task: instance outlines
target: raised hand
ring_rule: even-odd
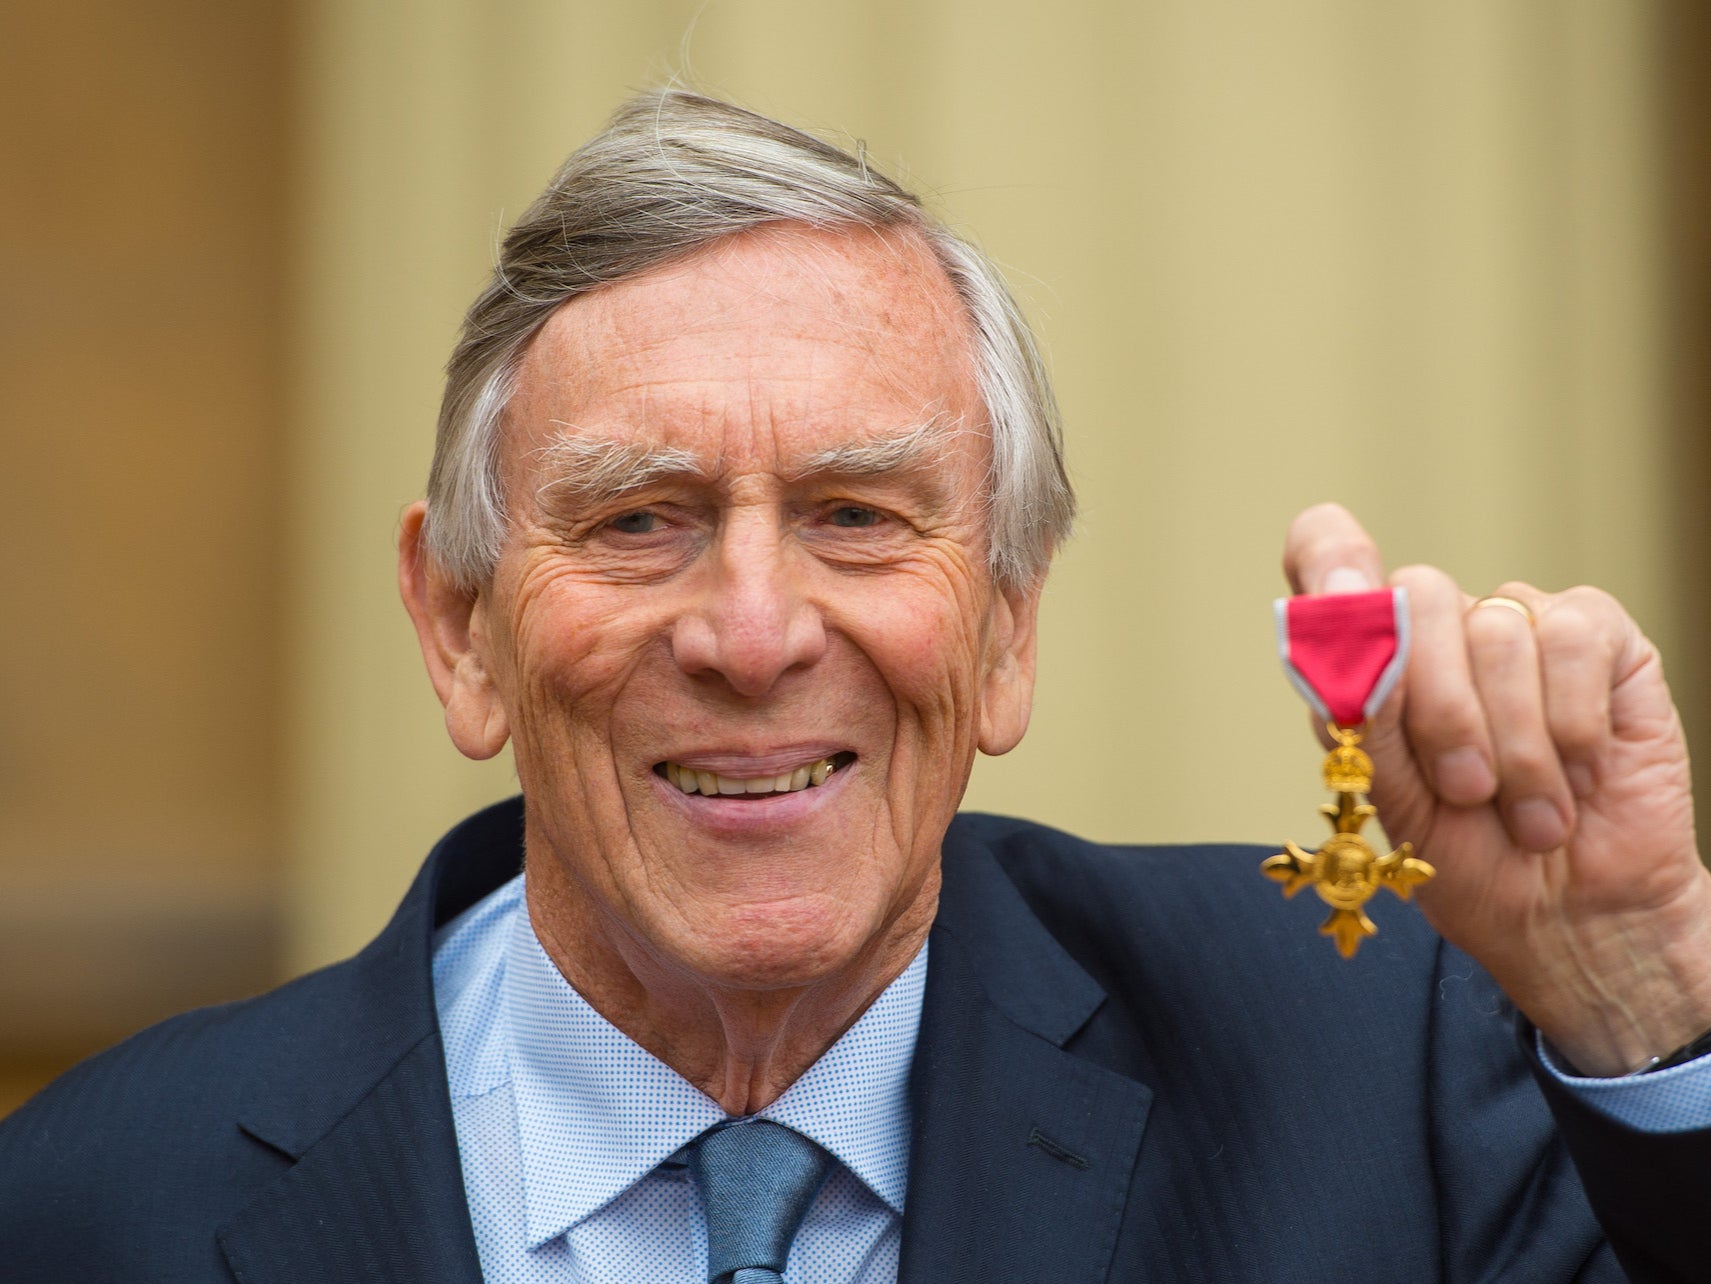
[[[1284,570],[1297,593],[1356,591],[1388,583],[1408,588],[1413,647],[1406,674],[1362,743],[1375,762],[1375,801],[1392,840],[1408,840],[1439,872],[1417,895],[1435,929],[1479,960],[1574,1068],[1591,1075],[1624,1074],[1711,1028],[1711,876],[1699,860],[1693,823],[1687,751],[1657,651],[1613,597],[1585,586],[1553,594],[1519,583],[1504,584],[1489,598],[1474,598],[1438,569],[1414,565],[1384,576],[1380,553],[1356,520],[1338,505],[1320,505],[1297,516],[1288,535]]]

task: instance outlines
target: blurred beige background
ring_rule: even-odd
[[[978,766],[968,805],[1022,813],[1106,839],[1279,839],[1312,834],[1318,756],[1271,654],[1269,611],[1284,525],[1300,506],[1337,497],[1366,519],[1394,561],[1435,560],[1480,592],[1506,577],[1611,587],[1664,647],[1694,736],[1706,742],[1707,388],[1711,12],[1695,0],[825,0],[277,0],[36,1],[0,15],[0,118],[7,120],[0,207],[0,930],[0,1113],[74,1058],[174,1009],[244,993],[357,948],[381,925],[434,837],[465,812],[511,789],[508,765],[464,763],[448,745],[392,581],[393,527],[425,479],[441,364],[506,222],[626,92],[687,69],[700,86],[847,142],[857,138],[1004,263],[1045,339],[1058,381],[1085,518],[1048,591],[1036,724],[1020,751]]]

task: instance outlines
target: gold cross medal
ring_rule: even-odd
[[[1373,763],[1360,744],[1368,718],[1386,701],[1404,670],[1408,647],[1407,591],[1396,588],[1363,593],[1306,595],[1277,600],[1274,605],[1280,655],[1292,683],[1324,721],[1334,744],[1323,761],[1322,780],[1338,801],[1319,806],[1332,828],[1332,837],[1311,853],[1291,842],[1260,866],[1264,874],[1280,883],[1287,899],[1309,884],[1332,909],[1319,932],[1332,938],[1343,958],[1352,958],[1363,940],[1378,930],[1364,907],[1382,886],[1405,900],[1436,872],[1430,864],[1414,856],[1409,842],[1381,856],[1360,832],[1377,810],[1361,798],[1372,790]]]

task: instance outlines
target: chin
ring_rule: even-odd
[[[815,984],[854,964],[868,946],[872,933],[860,931],[857,919],[848,912],[818,904],[807,906],[792,904],[744,908],[738,915],[690,943],[688,966],[709,981],[735,989],[789,989]]]

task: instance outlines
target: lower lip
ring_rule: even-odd
[[[650,773],[655,790],[663,795],[668,805],[677,809],[695,826],[717,834],[746,835],[759,834],[789,826],[809,818],[822,808],[835,802],[856,764],[852,763],[828,776],[822,784],[789,793],[768,795],[739,800],[736,796],[714,796],[686,793],[657,773]]]

